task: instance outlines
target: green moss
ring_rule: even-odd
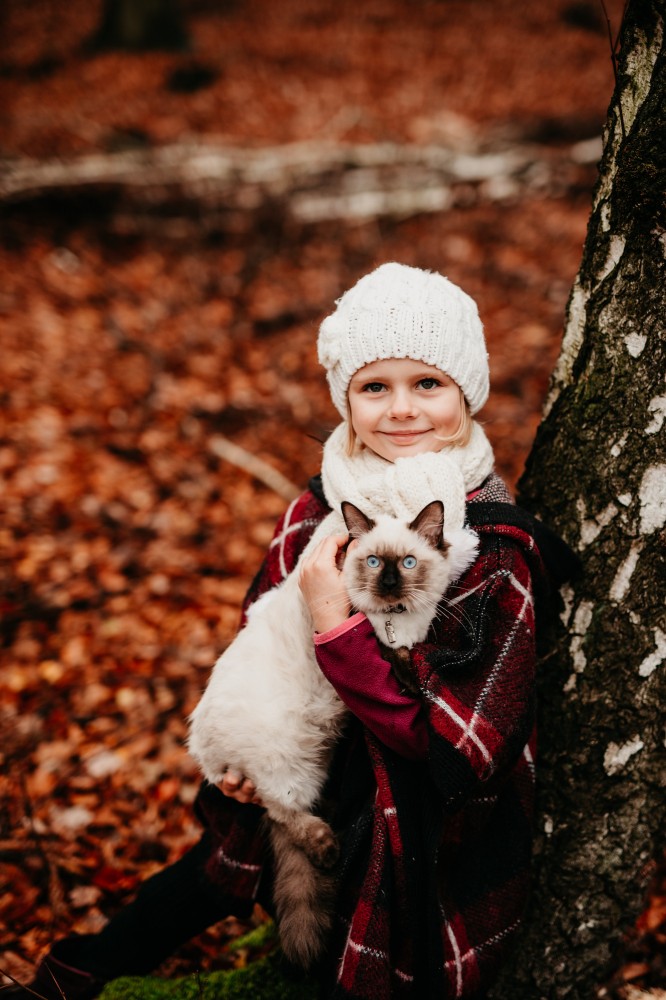
[[[285,968],[277,950],[267,956],[252,963],[243,969],[190,976],[173,980],[166,980],[155,977],[125,977],[115,980],[107,985],[100,996],[100,1000],[315,1000],[319,995],[318,983],[306,978],[297,978]]]
[[[226,946],[226,951],[233,953],[237,953],[243,950],[248,950],[253,953],[260,951],[265,952],[277,944],[277,935],[275,925],[273,921],[267,920],[245,934],[240,936],[229,942]]]

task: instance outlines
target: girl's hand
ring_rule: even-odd
[[[241,803],[252,803],[258,805],[262,805],[261,799],[256,794],[256,789],[252,781],[232,770],[227,770],[218,786],[225,795],[232,798]]]
[[[351,604],[343,579],[342,574],[337,565],[338,552],[348,541],[349,537],[347,533],[326,537],[300,563],[298,583],[311,615],[315,632],[325,632],[343,623],[349,615]]]

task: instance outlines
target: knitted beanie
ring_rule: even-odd
[[[373,361],[390,358],[408,358],[421,361],[448,374],[462,390],[473,414],[480,410],[488,396],[489,372],[483,329],[474,300],[454,284],[440,274],[396,263],[386,263],[362,278],[337,301],[335,311],[324,319],[320,327],[318,342],[319,361],[325,369],[334,405],[345,418],[348,383],[356,371]]]

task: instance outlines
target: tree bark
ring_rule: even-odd
[[[540,768],[536,886],[523,943],[493,996],[500,1000],[603,997],[596,989],[605,979],[619,938],[638,915],[655,858],[662,849],[666,801],[664,793],[663,661],[666,657],[665,564],[666,481],[664,355],[664,325],[666,314],[666,233],[664,216],[666,180],[666,54],[663,0],[630,0],[623,25],[617,83],[604,136],[604,151],[580,270],[571,294],[561,355],[553,376],[545,414],[519,488],[521,502],[557,530],[582,556],[583,574],[562,591],[561,621],[552,625],[552,652],[540,666]]]

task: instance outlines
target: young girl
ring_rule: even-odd
[[[317,664],[350,710],[349,722],[335,752],[323,801],[340,843],[335,923],[319,975],[327,996],[384,1000],[390,997],[479,998],[485,996],[520,922],[528,885],[534,769],[534,586],[543,572],[530,520],[515,507],[503,482],[493,472],[493,452],[480,425],[472,419],[488,395],[488,365],[482,327],[474,301],[441,275],[397,264],[385,264],[356,283],[321,325],[318,346],[334,402],[343,419],[324,446],[322,473],[284,514],[245,606],[294,571],[311,612]],[[219,788],[204,784],[196,806],[206,829],[201,841],[178,862],[144,883],[137,897],[98,934],[64,939],[44,959],[32,988],[46,997],[62,998],[54,978],[68,1000],[88,1000],[112,977],[149,972],[180,944],[228,914],[248,915],[257,900],[271,910],[271,868],[254,787],[244,776],[227,772]],[[426,641],[413,648],[411,659],[419,693],[405,692],[383,658],[370,622],[352,607],[335,558],[347,535],[326,538],[299,563],[299,555],[326,514],[347,499],[370,516],[383,512],[412,518],[433,498],[444,501],[447,529],[468,525],[479,537],[479,557],[448,593]]]

